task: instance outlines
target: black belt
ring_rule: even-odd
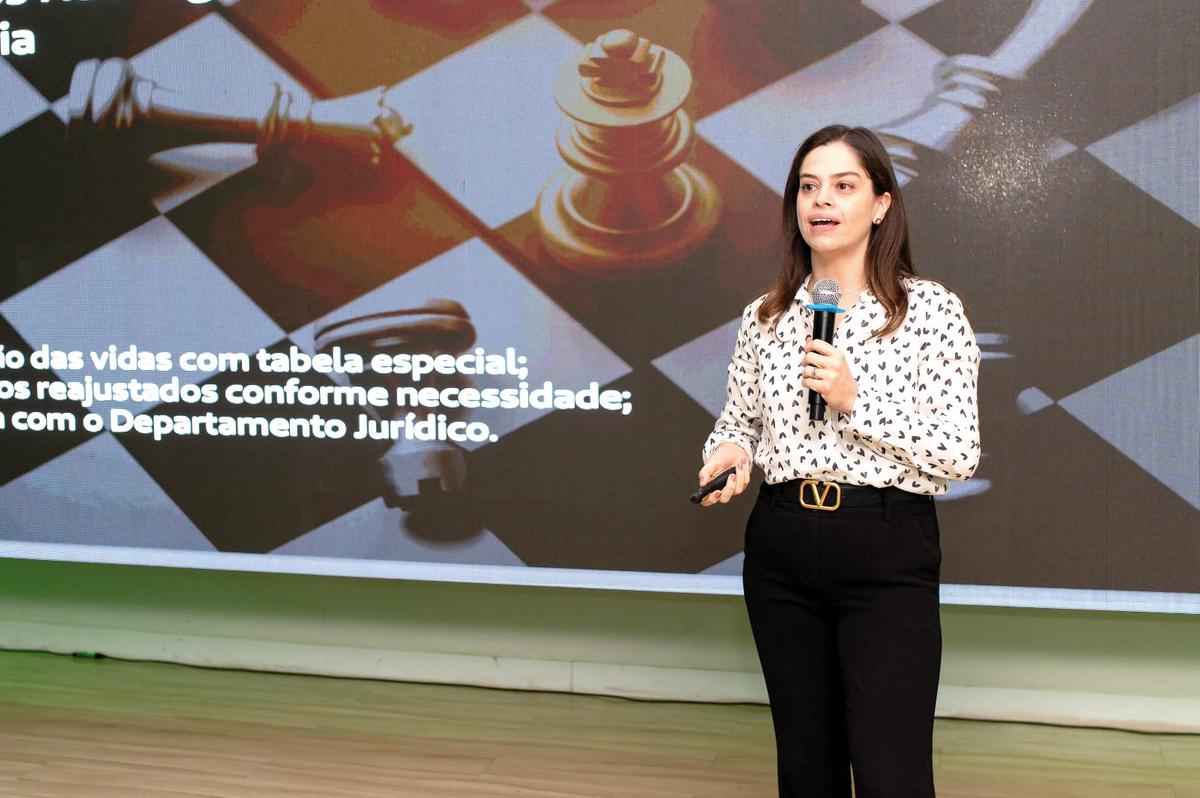
[[[761,489],[764,495],[787,499],[798,503],[806,509],[832,511],[842,508],[873,507],[888,504],[912,504],[933,502],[933,496],[913,493],[893,486],[883,488],[807,479],[796,479],[774,484],[763,483]]]

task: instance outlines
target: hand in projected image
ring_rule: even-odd
[[[747,452],[735,443],[722,443],[714,451],[699,473],[699,485],[702,487],[715,477],[731,467],[736,466],[736,472],[727,479],[725,487],[710,494],[702,500],[701,506],[709,506],[718,502],[727,503],[735,496],[744,491],[749,484],[752,467]]]

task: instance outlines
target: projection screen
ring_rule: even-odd
[[[748,2],[608,0],[412,2],[377,0],[11,0],[0,7],[0,557],[378,577],[737,594],[749,497],[709,510],[691,505],[702,444],[723,404],[726,372],[742,307],[767,290],[781,266],[780,201],[792,154],[805,135],[830,122],[870,126],[884,138],[904,188],[918,272],[944,282],[964,299],[982,351],[980,395],[983,460],[974,478],[939,498],[945,602],[1200,613],[1200,22],[1193,3],[1116,0],[817,0]],[[614,99],[598,75],[620,73],[628,92]]]

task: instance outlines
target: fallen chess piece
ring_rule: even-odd
[[[677,54],[655,45],[627,30],[614,30],[586,46],[581,56],[563,66],[556,82],[555,100],[568,118],[558,130],[557,146],[567,165],[544,185],[533,210],[544,247],[555,260],[570,268],[597,275],[612,275],[675,263],[697,249],[714,229],[718,215],[718,193],[708,176],[687,162],[697,136],[691,119],[681,108],[692,87],[691,70]]]
[[[386,87],[382,86],[353,95],[323,100],[272,83],[260,88],[248,87],[240,94],[207,93],[200,95],[182,94],[139,75],[125,59],[111,58],[101,61],[93,59],[80,62],[74,69],[68,94],[68,140],[82,152],[100,151],[105,157],[142,158],[176,147],[221,142],[255,143],[260,157],[295,146],[330,148],[376,164],[412,129],[386,101]]]
[[[399,354],[460,355],[475,342],[476,332],[465,309],[453,300],[431,299],[419,307],[340,320],[317,330],[314,346],[318,352],[332,352],[334,347],[361,355],[367,363],[377,354],[395,355]],[[385,489],[384,498],[386,506],[407,509],[415,501],[460,493],[466,488],[466,452],[452,441],[399,438],[382,456],[379,461]],[[394,398],[402,377],[369,371],[351,377],[352,381],[368,387],[379,384],[385,385]],[[421,387],[465,387],[467,378],[460,374],[444,375],[433,374],[427,378]],[[440,410],[451,421],[461,419],[466,411],[447,409]],[[410,409],[393,406],[389,420],[402,418]],[[369,412],[378,418],[378,411],[368,407]],[[411,385],[411,379],[405,379],[404,384]]]

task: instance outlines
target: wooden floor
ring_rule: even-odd
[[[611,698],[199,669],[165,664],[80,659],[44,654],[0,652],[0,796],[248,796],[407,796],[468,798],[475,796],[670,798],[731,798],[775,795],[773,741],[766,707],[642,702]],[[965,721],[937,721],[936,760],[939,795],[1027,798],[1200,798],[1200,737]]]

